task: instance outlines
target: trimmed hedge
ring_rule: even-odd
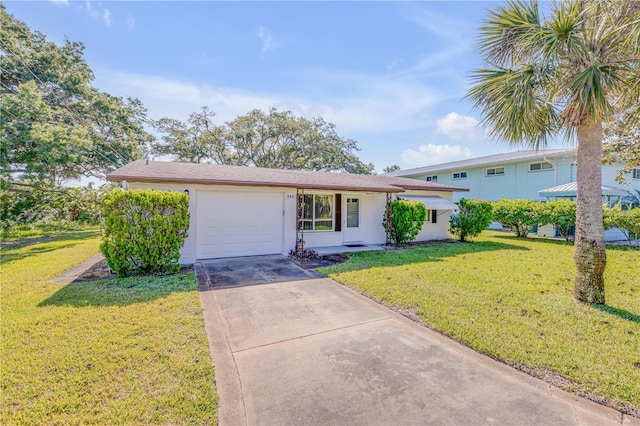
[[[604,211],[605,228],[616,227],[622,230],[626,236],[630,247],[632,245],[632,240],[636,240],[640,239],[640,208],[623,209],[623,208],[620,204],[616,204],[613,208],[605,208]],[[636,241],[636,247],[640,247],[640,241]]]
[[[541,208],[540,220],[539,225],[548,224],[554,225],[567,242],[569,240],[569,235],[572,227],[575,226],[576,220],[576,204],[574,201],[567,199],[560,199],[558,200],[551,200],[545,203]]]
[[[113,191],[104,199],[104,236],[100,248],[110,267],[121,277],[134,274],[158,274],[179,272],[180,267],[179,261],[180,255],[179,250],[183,246],[189,225],[189,198],[187,194],[169,191],[143,190],[131,190],[127,191]]]
[[[391,229],[390,233],[391,239],[396,245],[400,245],[414,241],[422,228],[426,217],[427,211],[424,203],[418,201],[396,200],[391,203]],[[386,228],[386,222],[383,217],[382,226]]]
[[[493,220],[505,226],[509,227],[515,232],[517,237],[522,238],[526,238],[529,232],[531,232],[537,224],[541,222],[543,203],[526,199],[509,199],[503,198],[493,204]]]
[[[464,198],[460,200],[457,213],[450,216],[450,230],[451,234],[463,242],[470,238],[477,236],[490,225],[492,218],[492,206],[489,202],[481,200],[469,200]]]

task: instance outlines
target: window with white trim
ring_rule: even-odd
[[[467,177],[467,172],[465,171],[459,171],[461,172],[456,172],[452,173],[452,179],[466,179]]]
[[[438,181],[438,177],[436,176],[428,176],[424,179],[428,182],[436,182]]]
[[[505,174],[505,170],[504,167],[495,167],[493,168],[487,168],[486,171],[486,176],[492,176],[503,175]]]
[[[632,178],[635,180],[640,180],[640,168],[634,168],[632,172]]]
[[[303,229],[311,231],[333,231],[334,211],[333,207],[334,199],[334,195],[310,194],[304,194],[304,216]]]
[[[529,166],[529,171],[531,172],[535,171],[552,170],[554,165],[548,162],[539,162],[537,163],[530,163]]]
[[[426,214],[424,222],[427,223],[431,223],[432,221],[432,210],[428,209],[427,210],[427,214]]]

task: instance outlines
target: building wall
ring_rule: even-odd
[[[453,198],[454,202],[458,202],[461,198],[474,199],[482,199],[488,201],[496,201],[503,197],[512,199],[521,198],[543,201],[546,199],[539,196],[538,191],[548,188],[576,181],[577,168],[573,157],[562,157],[552,160],[556,163],[554,169],[535,171],[529,171],[529,163],[543,162],[539,160],[507,164],[495,167],[504,167],[505,171],[504,175],[487,176],[485,166],[453,171],[439,172],[415,176],[416,179],[425,180],[427,176],[437,176],[437,182],[469,188],[469,192],[462,192],[454,193]],[[640,190],[640,179],[632,179],[631,174],[626,175],[627,181],[626,187],[614,181],[617,171],[621,166],[620,164],[602,165],[602,181],[603,185],[622,187],[633,190]],[[467,171],[467,178],[459,179],[453,179],[453,172]]]
[[[130,182],[126,185],[131,189],[145,189],[166,190],[182,192],[188,191],[189,195],[190,226],[188,236],[182,249],[180,263],[185,264],[193,263],[198,257],[198,241],[199,235],[197,228],[198,218],[197,207],[198,197],[203,191],[248,192],[269,192],[283,195],[283,242],[281,254],[286,255],[290,250],[295,248],[296,240],[296,190],[291,188],[262,187],[157,183]],[[339,192],[342,196],[342,231],[304,231],[305,247],[321,247],[342,245],[345,240],[344,231],[346,227],[346,200],[350,197],[358,197],[360,201],[360,237],[351,239],[361,241],[366,244],[385,244],[386,234],[382,224],[386,202],[386,193]],[[448,227],[450,211],[440,211],[437,224],[426,223],[418,237],[418,241],[437,239],[444,239],[449,237]],[[452,194],[447,192],[407,191],[404,195],[432,195],[439,196],[448,200],[452,200]],[[305,194],[331,194],[335,196],[336,191],[306,190]]]

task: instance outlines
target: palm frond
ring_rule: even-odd
[[[612,115],[614,102],[618,108],[629,108],[639,103],[640,95],[640,3],[626,0],[566,0],[555,2],[547,18],[541,15],[537,3],[512,0],[490,12],[479,32],[477,48],[489,68],[474,72],[467,96],[483,114],[483,122],[490,130],[491,135],[511,142],[541,146],[556,132],[570,138],[574,136],[574,128],[585,120],[607,121]]]
[[[489,18],[483,21],[484,26],[480,27],[476,50],[488,63],[498,66],[506,66],[513,65],[513,58],[526,57],[535,45],[532,41],[540,30],[540,19],[538,1],[511,0],[503,7],[498,7],[494,10],[489,11]]]
[[[482,111],[483,117],[483,122],[489,130],[490,136],[514,144],[521,144],[537,148],[546,147],[551,137],[558,133],[560,121],[546,89],[547,79],[553,75],[553,69],[546,67],[524,66],[516,70],[504,68],[476,70],[472,78],[474,85],[466,97],[474,101],[474,106]]]
[[[555,2],[553,8],[553,12],[549,18],[545,19],[542,28],[538,42],[546,60],[556,61],[561,60],[567,60],[571,61],[581,57],[587,50],[584,40],[585,29],[581,25],[584,18],[584,12],[580,7],[579,2]]]

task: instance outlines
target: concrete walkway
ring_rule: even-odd
[[[97,263],[104,260],[104,256],[100,253],[95,255],[86,261],[68,270],[53,278],[52,281],[53,283],[62,284],[68,284],[74,281],[79,278],[82,274],[88,270]]]
[[[217,287],[206,271],[216,269],[208,262],[196,266],[208,338],[215,363],[216,383],[220,398],[219,425],[390,425],[429,424],[570,425],[581,424],[604,425],[640,425],[639,420],[569,394],[473,351],[398,314],[328,279],[309,275],[292,281],[274,282],[266,273],[264,282],[253,285]],[[255,269],[256,261],[247,260],[244,268]]]

